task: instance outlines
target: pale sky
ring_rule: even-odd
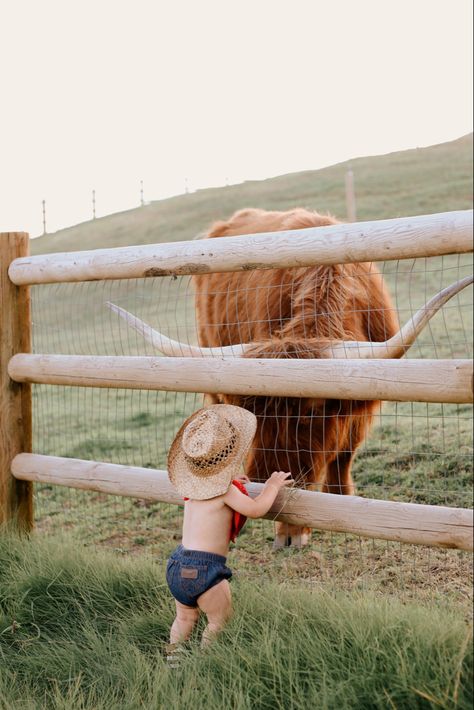
[[[0,0],[0,231],[25,230],[36,236],[42,232],[41,200],[47,201],[48,232],[91,218],[91,190],[96,189],[97,217],[139,205],[141,179],[147,201],[184,192],[185,178],[192,189],[322,167],[363,155],[372,155],[448,141],[472,131],[472,0]]]

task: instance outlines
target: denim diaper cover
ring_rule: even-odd
[[[185,605],[196,608],[198,597],[221,581],[232,577],[232,571],[225,565],[226,557],[217,554],[196,550],[189,550],[179,545],[171,555],[167,564],[166,577],[169,588],[175,599]]]

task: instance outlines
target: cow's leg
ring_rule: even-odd
[[[304,547],[310,543],[311,539],[311,528],[308,527],[290,526],[294,529],[290,531],[291,546],[296,548],[300,548]]]
[[[302,548],[311,543],[312,528],[308,527],[304,527],[290,526],[294,529],[291,534],[291,547]],[[313,491],[321,491],[321,483],[307,483],[304,490]],[[325,475],[325,467],[321,466],[319,470],[320,476]]]
[[[205,407],[213,405],[218,404],[221,402],[219,395],[206,393],[207,394],[204,394],[203,406]]]
[[[323,488],[324,492],[346,495],[355,495],[355,488],[351,470],[355,452],[366,436],[371,424],[374,412],[380,404],[376,402],[365,402],[358,415],[352,417],[350,428],[345,430],[339,422],[337,442],[334,446],[334,450],[340,450],[332,461],[328,463],[326,480]]]
[[[354,490],[351,473],[351,466],[354,453],[353,437],[358,433],[357,418],[346,414],[345,404],[341,402],[341,410],[332,422],[332,426],[327,428],[324,447],[328,454],[325,479],[322,491],[326,493],[337,494],[353,494]],[[349,411],[353,410],[352,403],[349,403]]]
[[[279,522],[275,522],[275,536],[273,545],[273,549],[276,550],[291,546],[295,548],[301,548],[307,546],[311,541],[312,528],[308,527],[303,527],[287,523]],[[317,483],[309,483],[305,485],[305,490],[317,491],[321,489],[322,484],[319,482]],[[324,465],[318,469],[321,478],[325,475]]]
[[[290,533],[289,528],[291,527],[288,523],[280,522],[275,522],[275,535],[273,545],[273,550],[277,550],[286,547],[290,546],[291,542]]]
[[[275,536],[273,544],[273,549],[276,550],[291,546],[299,548],[303,547],[309,543],[310,541],[311,528],[307,528],[287,523],[279,522],[275,522]]]
[[[323,492],[346,495],[354,495],[355,489],[351,471],[355,451],[347,451],[337,455],[327,466],[327,474],[325,483],[323,487]]]

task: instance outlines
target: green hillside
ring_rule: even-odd
[[[33,254],[184,240],[190,239],[203,230],[214,220],[225,217],[237,209],[250,206],[271,209],[286,209],[297,206],[329,212],[344,220],[345,215],[344,175],[349,165],[345,162],[323,169],[285,175],[261,181],[250,181],[234,186],[205,189],[189,194],[153,202],[148,205],[87,222],[32,240],[31,250]],[[470,208],[472,204],[472,164],[473,134],[448,143],[373,157],[358,158],[350,161],[354,174],[359,220],[379,219]]]

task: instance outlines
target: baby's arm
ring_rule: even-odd
[[[288,478],[292,473],[279,472],[274,472],[265,484],[262,492],[254,499],[253,499],[239,491],[236,487],[231,485],[228,491],[223,497],[223,502],[232,509],[250,518],[257,518],[261,517],[267,513],[274,501],[280,489],[294,482]]]

